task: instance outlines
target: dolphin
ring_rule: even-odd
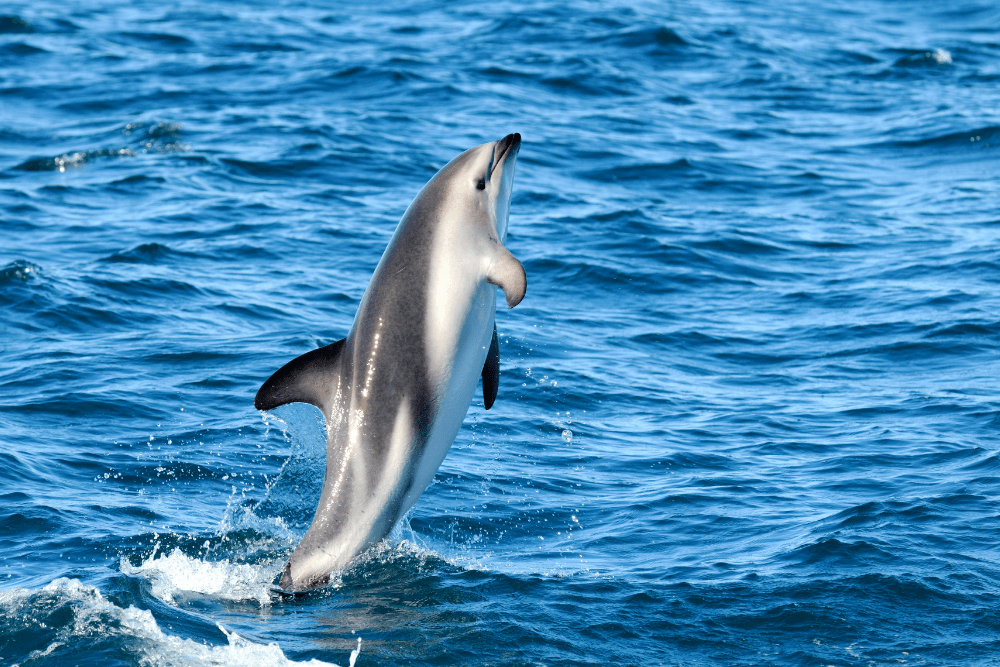
[[[463,152],[436,173],[406,209],[370,280],[346,338],[293,359],[275,372],[260,388],[253,404],[263,412],[294,401],[318,406],[325,419],[327,436],[326,471],[320,500],[310,527],[285,566],[278,586],[289,593],[329,584],[330,575],[387,535],[430,483],[459,430],[481,376],[486,410],[494,404],[499,383],[499,350],[495,322],[496,286],[503,290],[508,308],[516,306],[526,294],[526,275],[522,265],[505,247],[512,184],[521,138],[517,133]]]

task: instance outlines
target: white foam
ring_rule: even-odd
[[[228,646],[211,646],[163,633],[150,611],[130,606],[124,610],[105,598],[98,589],[74,579],[60,578],[39,590],[16,589],[0,592],[0,609],[7,615],[31,613],[34,606],[49,606],[69,603],[73,612],[73,621],[57,631],[57,638],[45,649],[32,652],[27,658],[28,662],[47,655],[62,646],[70,644],[74,637],[118,636],[136,638],[138,642],[122,642],[121,648],[135,650],[140,664],[152,667],[174,667],[199,665],[257,667],[304,665],[312,667],[338,667],[334,664],[315,660],[300,662],[289,660],[276,643],[262,644],[254,642],[218,626],[228,639]],[[360,650],[360,640],[357,649],[351,652],[350,663],[352,667]]]
[[[183,592],[195,593],[233,601],[254,600],[262,606],[270,606],[272,582],[281,571],[282,563],[250,564],[233,563],[227,560],[215,561],[206,561],[188,556],[176,548],[168,555],[157,556],[155,548],[148,558],[137,566],[133,566],[124,556],[120,562],[121,571],[127,575],[145,577],[152,583],[152,595],[169,604],[176,604],[175,596]]]
[[[352,651],[349,658],[349,667],[354,667],[357,659],[360,653],[362,640],[359,636],[357,648]]]

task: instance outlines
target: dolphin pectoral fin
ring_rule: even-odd
[[[501,288],[504,292],[508,307],[513,309],[523,298],[526,291],[526,275],[522,264],[504,247],[498,245],[494,259],[487,275],[487,282]]]
[[[327,412],[326,400],[330,393],[330,387],[336,380],[340,371],[340,356],[346,340],[342,339],[334,343],[306,353],[290,361],[275,372],[261,387],[255,397],[254,405],[259,410],[269,410],[288,403],[297,402],[309,403],[318,407],[326,416]]]
[[[482,384],[485,410],[489,410],[494,403],[498,392],[499,376],[499,353],[498,338],[496,328],[494,324],[492,339],[487,357],[482,372]]]

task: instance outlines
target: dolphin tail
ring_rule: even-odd
[[[340,375],[341,353],[346,340],[342,339],[334,343],[299,356],[278,369],[261,387],[255,396],[254,405],[259,410],[270,410],[284,404],[295,402],[309,403],[319,408],[326,417],[328,413],[326,401],[330,393],[330,388]]]

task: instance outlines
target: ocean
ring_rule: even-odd
[[[678,2],[376,3],[11,0],[0,9],[0,665],[474,665],[478,666],[715,665],[838,666],[995,665],[1000,658],[1000,7],[995,2],[686,0]],[[526,267],[528,294],[515,309],[498,308],[501,373],[498,399],[487,413],[478,389],[462,429],[431,486],[392,534],[316,591],[293,597],[275,591],[282,567],[311,520],[322,482],[325,451],[322,416],[309,405],[289,405],[264,415],[253,408],[254,393],[275,369],[299,354],[344,337],[377,262],[406,206],[435,171],[462,151],[514,132],[522,135],[506,246]]]

